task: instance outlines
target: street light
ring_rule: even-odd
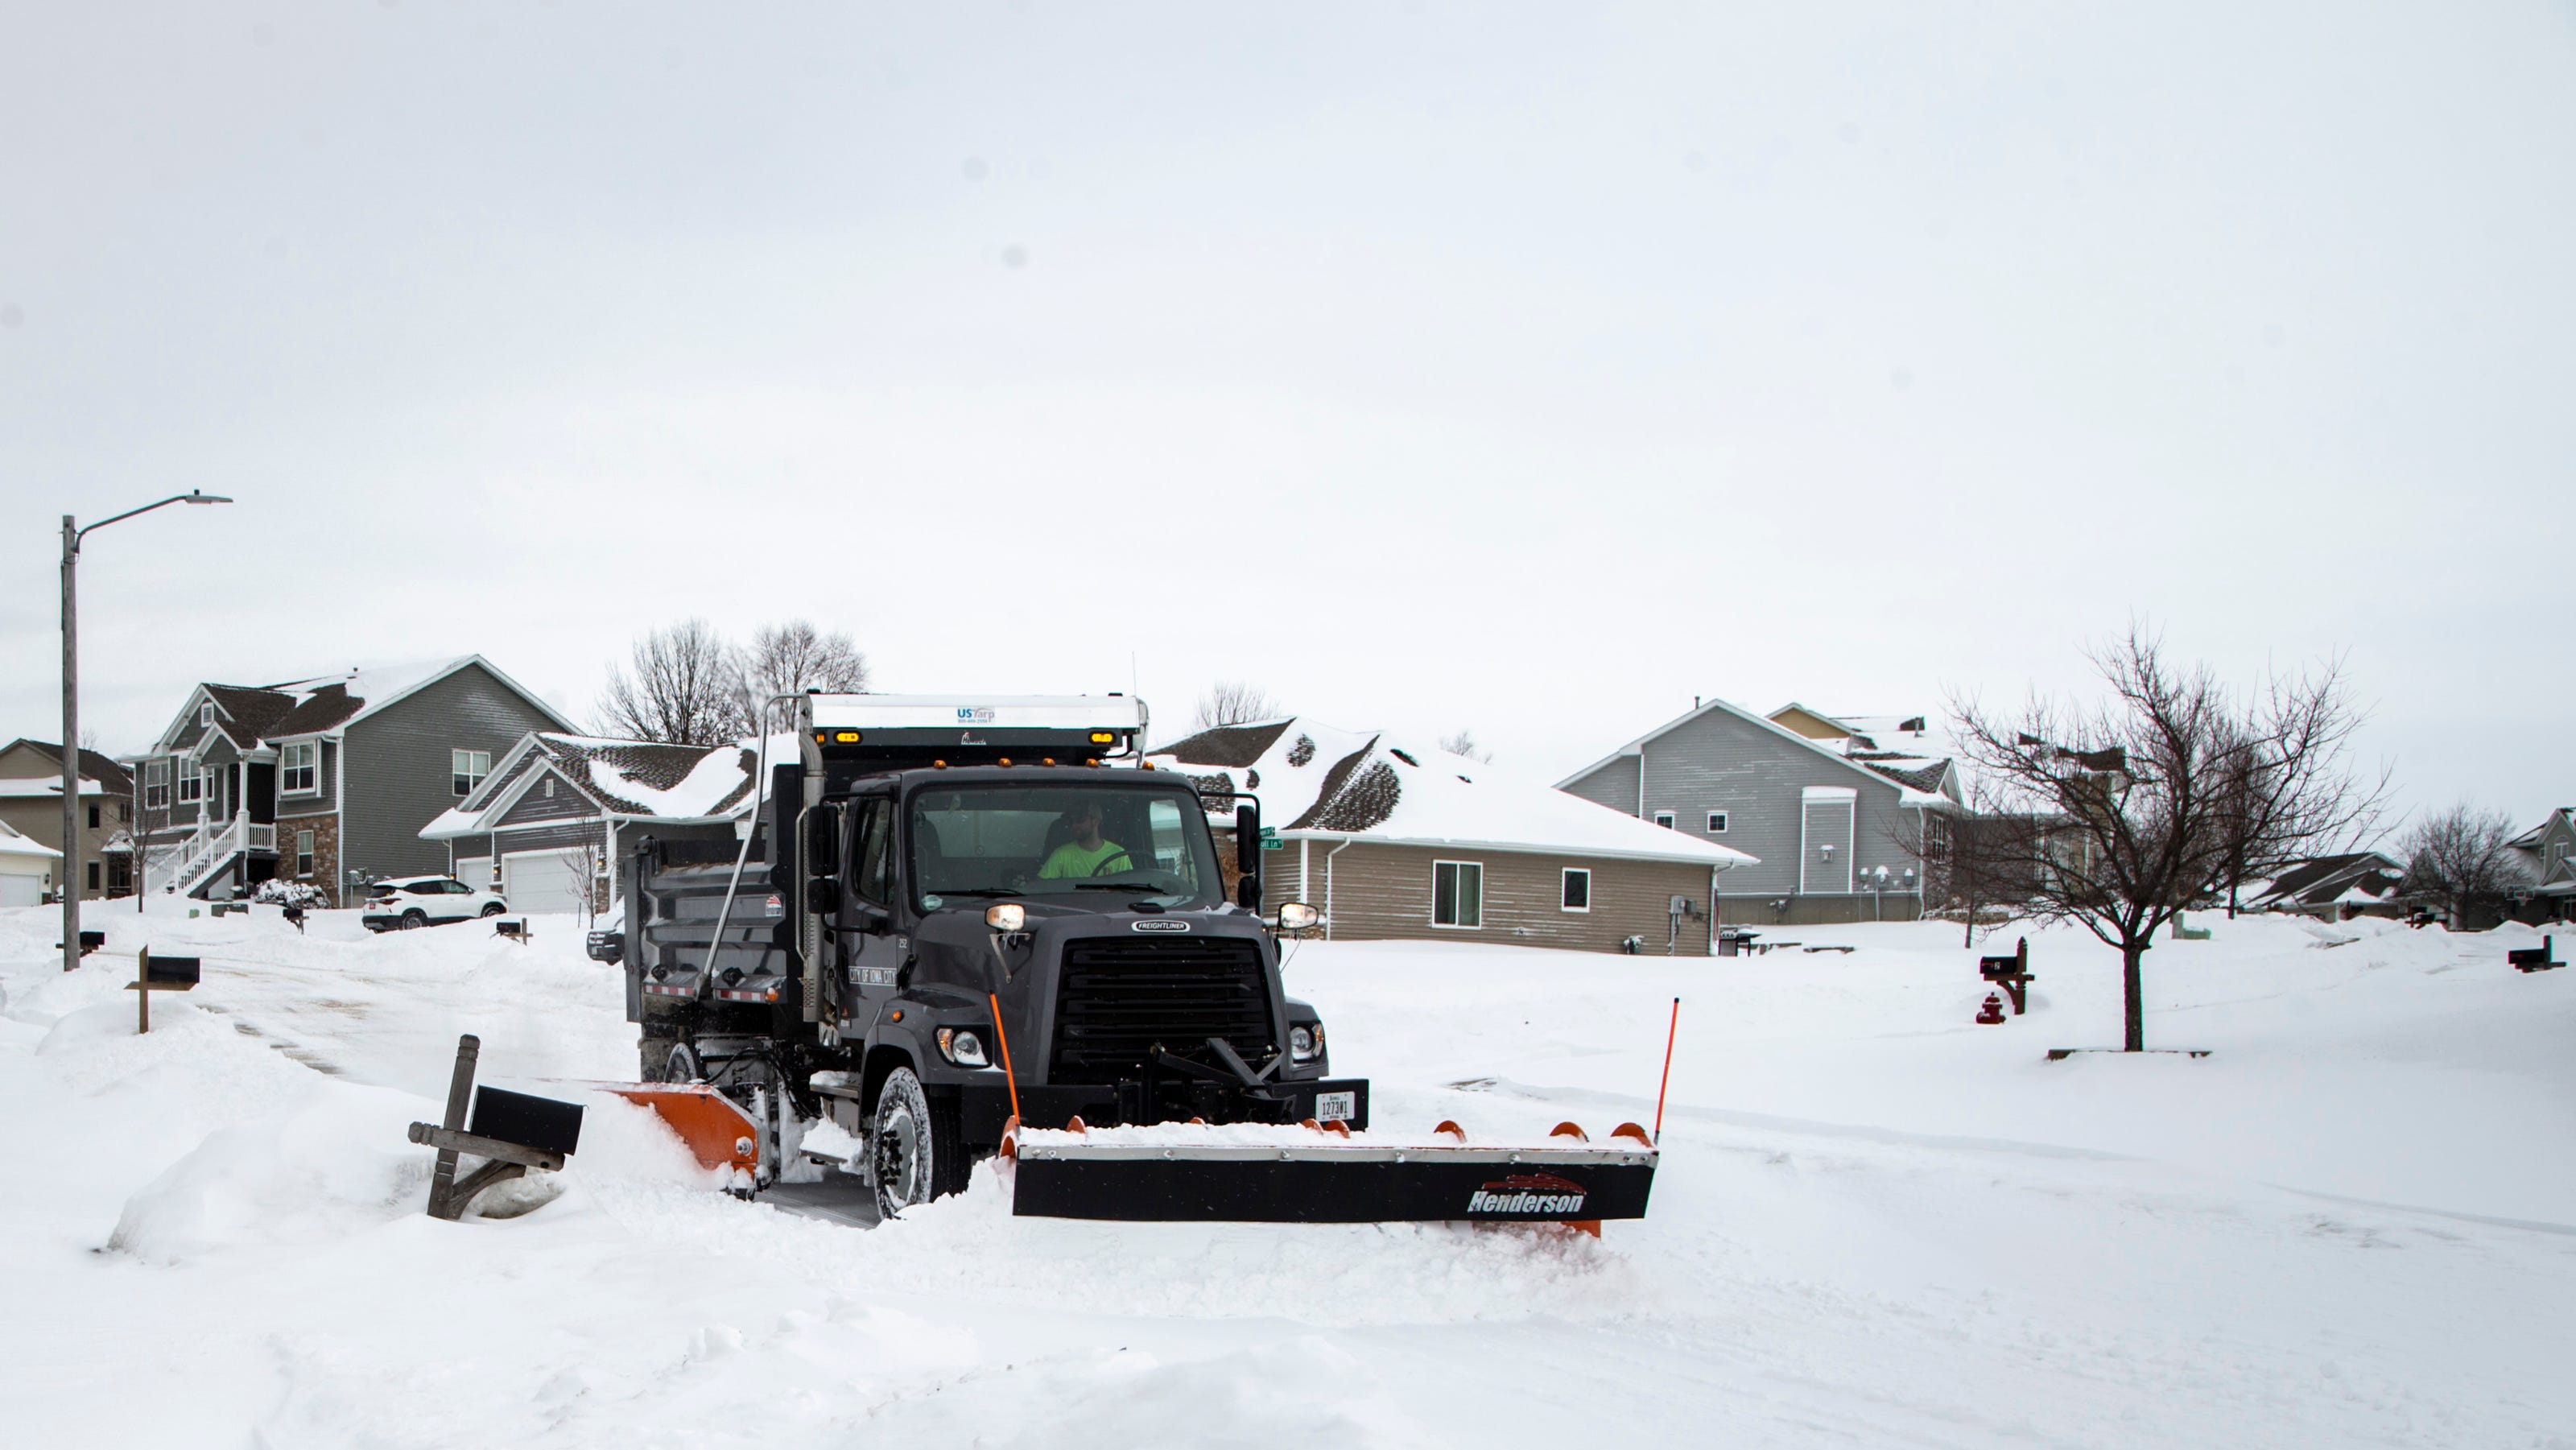
[[[228,504],[233,499],[191,491],[112,516],[79,528],[73,516],[62,516],[63,552],[61,564],[62,692],[63,721],[61,747],[63,814],[62,848],[64,861],[60,891],[63,913],[63,967],[73,971],[79,963],[80,841],[78,783],[80,766],[77,703],[76,566],[81,540],[91,531],[173,504]],[[138,869],[142,858],[142,821],[138,815],[129,834]],[[143,884],[138,870],[134,882],[139,904]]]

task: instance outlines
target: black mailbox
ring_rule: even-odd
[[[569,1156],[576,1150],[584,1110],[578,1105],[484,1086],[477,1090],[469,1133],[550,1153]]]
[[[171,985],[192,987],[200,982],[200,957],[146,956],[143,980],[151,986]]]

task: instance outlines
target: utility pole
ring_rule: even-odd
[[[81,893],[77,881],[81,856],[78,786],[80,762],[78,740],[76,569],[79,534],[73,515],[62,517],[63,551],[61,566],[62,734],[60,747],[62,807],[62,861],[57,884],[62,906],[62,946],[64,971],[75,970],[79,961],[80,905]]]
[[[71,514],[62,517],[63,551],[61,563],[62,709],[61,773],[62,813],[62,864],[58,886],[62,909],[62,958],[64,971],[74,971],[79,963],[82,840],[78,786],[81,766],[78,726],[76,569],[81,541],[88,532],[174,503],[225,504],[233,500],[196,491],[155,502],[80,528]],[[143,822],[138,813],[129,830],[139,863]],[[137,873],[136,886],[140,909],[141,879]]]

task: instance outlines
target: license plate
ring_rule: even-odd
[[[1348,1121],[1356,1117],[1356,1091],[1341,1091],[1337,1092],[1318,1093],[1315,1100],[1315,1118],[1320,1122]]]

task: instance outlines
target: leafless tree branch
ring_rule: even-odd
[[[2373,781],[2354,775],[2350,746],[2365,718],[2337,661],[2296,676],[2274,676],[2244,696],[2225,687],[2207,666],[2170,663],[2156,635],[2134,626],[2123,638],[2090,653],[2107,689],[2100,702],[2086,706],[2034,698],[2015,712],[1990,712],[1969,701],[1952,701],[1961,750],[1971,767],[1970,817],[1948,835],[1943,866],[2041,918],[2075,922],[2123,953],[2127,1050],[2144,1048],[2139,963],[2155,932],[2186,909],[2208,905],[2242,880],[2271,875],[2295,860],[2347,846],[2375,831],[2387,794],[2385,772]]]
[[[1218,681],[1198,701],[1194,729],[1200,731],[1234,725],[1278,719],[1287,713],[1272,697],[1258,687],[1238,681]]]

